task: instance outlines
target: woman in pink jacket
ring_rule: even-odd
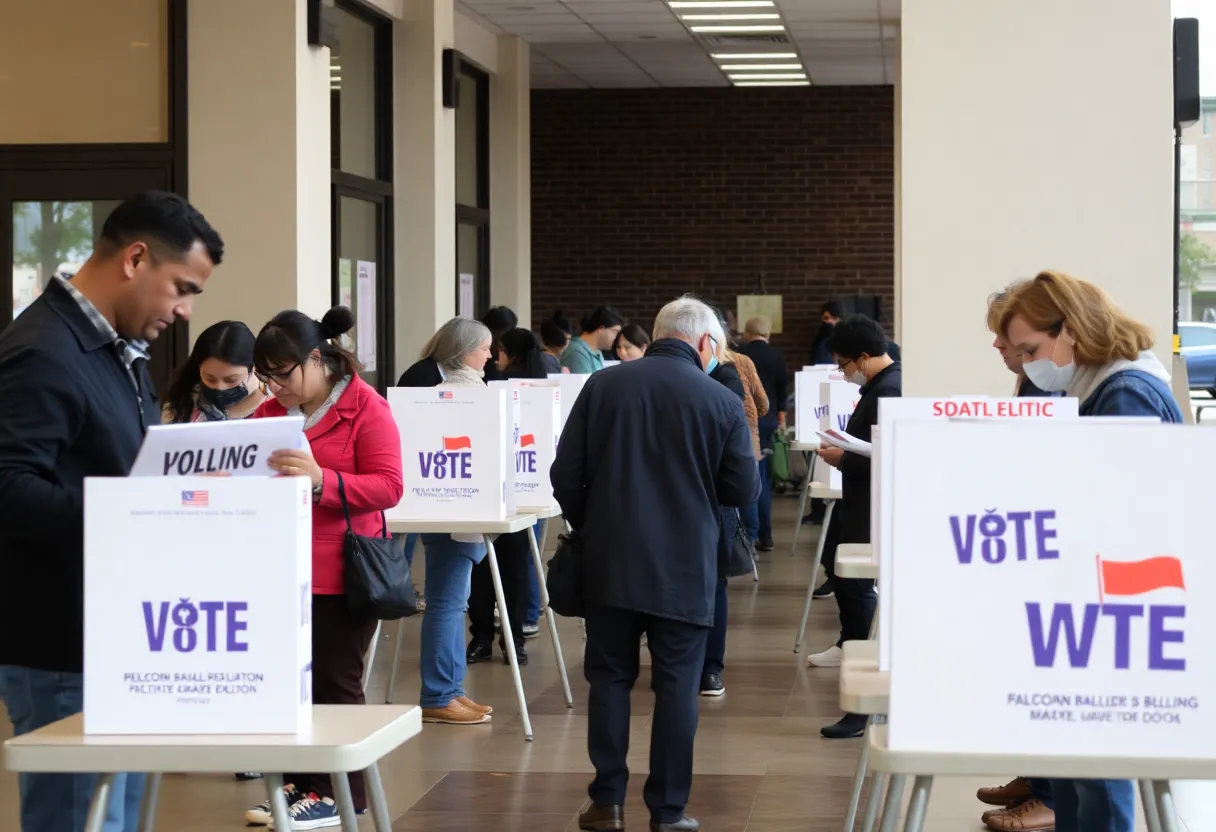
[[[259,332],[253,353],[257,375],[275,397],[260,406],[254,417],[303,416],[310,450],[280,450],[270,456],[270,465],[282,475],[309,477],[313,494],[312,561],[313,702],[317,704],[363,704],[364,658],[377,624],[376,619],[356,617],[348,611],[343,587],[344,539],[347,528],[338,488],[338,474],[342,475],[354,533],[364,536],[381,536],[383,512],[399,503],[404,489],[399,434],[386,400],[358,376],[361,366],[337,341],[354,326],[353,314],[344,307],[334,307],[319,322],[295,310],[279,313]],[[287,799],[294,829],[311,829],[340,825],[330,778],[324,774],[287,775]],[[356,810],[362,812],[367,804],[362,776],[353,773],[350,778]],[[269,824],[271,807],[266,802],[246,813],[248,822]]]

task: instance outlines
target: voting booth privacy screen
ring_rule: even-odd
[[[90,734],[292,734],[304,730],[311,720],[312,498],[307,478],[134,477],[122,479],[87,479],[85,484],[84,623],[84,732]]]
[[[561,429],[561,388],[556,382],[512,380],[489,382],[489,389],[501,388],[517,391],[519,398],[519,440],[514,462],[514,481],[517,507],[538,507],[552,505],[553,499],[550,470],[554,462]]]
[[[591,374],[554,373],[548,375],[548,379],[559,384],[562,392],[561,407],[561,426],[564,428],[574,404]]]
[[[1210,460],[1216,458],[1216,431],[1095,419],[1078,420],[994,421],[896,420],[893,425],[894,544],[899,562],[893,576],[894,604],[889,742],[892,750],[1049,756],[1210,759],[1216,746],[1216,649],[1216,608],[1212,604],[1216,564],[1212,554]]]
[[[836,430],[843,434],[860,397],[860,388],[851,382],[834,380],[822,382],[820,386],[819,426],[822,431]],[[825,465],[817,469],[818,481],[823,482],[836,491],[842,488],[843,481],[841,471],[837,468]],[[826,477],[821,475],[825,469],[828,473]]]
[[[514,474],[519,440],[519,389],[489,388],[390,388],[388,400],[400,434],[405,492],[399,505],[386,513],[389,520],[427,519],[432,520],[499,520],[515,514],[516,499]]]

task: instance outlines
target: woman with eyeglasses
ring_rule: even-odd
[[[344,541],[348,528],[345,509],[349,509],[349,527],[358,536],[377,537],[386,534],[383,511],[397,505],[403,495],[403,472],[399,433],[386,400],[359,376],[360,363],[338,340],[354,326],[354,316],[346,307],[334,307],[319,322],[296,310],[281,312],[262,328],[254,345],[254,363],[257,374],[275,397],[259,407],[254,417],[302,416],[309,449],[282,449],[270,454],[269,465],[283,476],[308,477],[312,488],[312,699],[315,704],[364,705],[363,679],[365,655],[378,623],[375,618],[357,616],[349,610],[344,592]],[[312,829],[341,825],[329,774],[285,774],[285,790],[294,829]],[[350,784],[356,811],[367,808],[362,774],[350,774]],[[246,812],[247,822],[267,825],[271,819],[268,801]]]
[[[256,378],[253,371],[254,335],[244,323],[237,321],[221,321],[205,329],[199,336],[189,357],[176,371],[170,384],[163,410],[165,423],[178,423],[240,419],[250,416],[267,397],[267,390]]]

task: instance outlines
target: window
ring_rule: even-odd
[[[1216,346],[1216,327],[1180,324],[1179,329],[1182,347],[1203,347]]]
[[[333,246],[332,282],[333,303],[351,307],[357,322],[348,344],[364,366],[363,378],[382,391],[395,377],[390,363],[393,349],[392,201],[392,87],[391,22],[353,0],[336,0],[336,16],[339,21],[339,46],[331,50],[331,147]]]
[[[461,61],[456,118],[457,276],[457,313],[478,317],[489,307],[490,212],[489,206],[489,75]],[[468,309],[470,297],[470,282],[472,307]]]

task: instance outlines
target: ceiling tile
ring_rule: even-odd
[[[487,13],[484,18],[508,31],[525,30],[543,26],[578,25],[582,22],[578,17],[567,12],[554,12],[550,13],[506,14]]]

